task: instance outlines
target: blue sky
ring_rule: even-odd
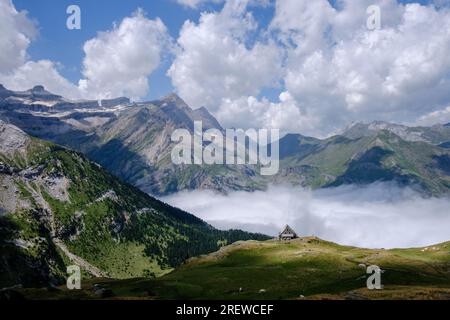
[[[39,34],[37,39],[30,46],[28,53],[33,60],[47,59],[61,63],[59,71],[64,77],[75,83],[82,77],[81,70],[83,58],[83,44],[88,40],[95,37],[98,31],[106,31],[111,29],[114,22],[119,23],[125,17],[129,16],[139,8],[144,10],[148,18],[152,19],[159,17],[167,27],[171,36],[176,39],[183,24],[187,20],[197,22],[202,11],[219,11],[223,4],[208,3],[202,4],[199,9],[194,9],[180,5],[174,0],[154,0],[150,1],[140,0],[115,1],[105,0],[83,0],[79,1],[69,0],[41,0],[37,1],[23,0],[12,0],[18,10],[25,10],[29,12],[29,16],[38,23]],[[166,57],[160,66],[150,77],[150,84],[152,88],[147,98],[151,99],[160,97],[174,90],[170,80],[165,74],[171,63],[170,57]],[[73,3],[81,7],[82,13],[82,30],[68,30],[65,26],[67,17],[66,8]],[[274,14],[274,6],[262,7],[255,6],[250,9],[262,29],[269,24]],[[280,88],[264,88],[260,95],[273,99],[280,93]],[[405,0],[401,3],[409,3],[416,2],[424,4],[430,3],[426,0],[414,1]],[[335,5],[335,1],[331,0],[332,5]]]

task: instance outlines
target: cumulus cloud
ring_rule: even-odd
[[[326,0],[309,1],[305,0],[275,0],[275,14],[267,31],[257,28],[247,1],[239,3],[229,0],[221,12],[203,13],[199,23],[187,22],[183,27],[178,40],[179,49],[174,62],[168,73],[180,95],[195,107],[204,105],[227,125],[244,127],[277,125],[286,131],[322,136],[333,133],[350,122],[380,120],[404,123],[418,123],[421,118],[445,109],[450,100],[450,10],[444,6],[448,1],[436,1],[428,6],[415,3],[403,4],[395,0],[363,0],[359,1],[339,0],[332,5]],[[369,16],[367,8],[374,4],[381,8],[381,30],[369,30],[366,23]],[[260,95],[266,87],[278,87],[281,78],[283,95],[291,97],[289,105],[284,100],[272,101]],[[262,120],[272,116],[274,121]]]
[[[112,30],[98,33],[96,37],[87,41],[84,45],[83,77],[78,84],[73,84],[62,76],[59,71],[60,67],[59,63],[47,60],[33,61],[28,59],[27,51],[28,47],[36,33],[34,23],[27,17],[26,12],[17,12],[14,6],[10,0],[0,0],[0,48],[0,82],[10,89],[19,90],[27,89],[39,84],[44,86],[49,90],[65,97],[74,99],[85,98],[99,99],[126,96],[135,99],[146,96],[149,89],[148,77],[159,65],[165,51],[170,49],[170,38],[163,22],[158,18],[153,20],[146,18],[141,10],[136,11],[132,16],[124,18],[118,25],[114,25]]]
[[[416,123],[423,126],[429,126],[433,125],[437,123],[449,123],[450,121],[450,106],[447,107],[447,108],[429,113],[419,118]]]
[[[411,247],[424,246],[449,240],[450,218],[448,212],[450,198],[423,198],[410,189],[401,188],[393,184],[377,183],[366,187],[348,186],[314,191],[289,187],[271,187],[268,191],[246,192],[235,192],[228,195],[217,194],[211,191],[203,191],[183,192],[164,198],[164,201],[193,213],[221,229],[240,228],[248,231],[264,233],[275,236],[288,223],[302,236],[315,236],[342,244],[373,248]]]
[[[228,0],[220,12],[202,13],[198,24],[188,20],[183,26],[177,41],[178,47],[175,59],[168,72],[176,89],[189,104],[195,107],[206,106],[212,111],[216,111],[221,103],[222,99],[236,99],[246,96],[259,94],[261,88],[274,85],[281,74],[281,62],[282,54],[279,48],[271,40],[264,41],[259,39],[250,44],[252,37],[257,29],[257,23],[251,14],[247,10],[248,1]]]
[[[83,73],[85,79],[80,80],[79,87],[84,96],[98,98],[112,98],[121,95],[137,98],[147,95],[149,89],[148,76],[159,66],[164,50],[168,48],[169,38],[165,25],[159,18],[152,20],[146,18],[142,11],[138,11],[130,17],[124,18],[121,23],[110,31],[100,33],[94,38],[84,44],[85,57],[83,63]]]
[[[433,6],[424,6],[417,4],[401,5],[394,0],[372,1],[339,1],[335,10],[326,0],[318,0],[313,7],[309,1],[299,0],[277,1],[276,15],[271,26],[278,31],[280,40],[289,43],[285,78],[286,88],[296,100],[300,109],[306,114],[321,118],[321,130],[332,132],[350,121],[373,120],[385,120],[397,122],[413,122],[424,115],[447,106],[450,98],[450,12],[444,9],[438,10]],[[382,26],[380,30],[368,30],[366,26],[366,8],[373,3],[380,5]]]
[[[226,0],[176,0],[177,2],[178,3],[184,6],[192,9],[196,9],[200,8],[203,4],[208,3],[213,3],[218,4],[223,2]],[[262,6],[268,6],[272,0],[249,0],[249,4],[251,5]]]
[[[195,9],[199,7],[202,4],[208,2],[216,3],[220,3],[224,1],[225,0],[176,0],[178,3],[184,6]]]
[[[218,110],[215,114],[224,127],[235,127],[244,129],[253,128],[281,129],[283,133],[288,133],[297,132],[300,126],[304,130],[307,128],[312,131],[319,122],[319,119],[315,119],[301,113],[301,110],[297,107],[297,103],[292,97],[289,92],[282,92],[279,97],[279,102],[272,102],[266,98],[259,99],[253,96],[247,97],[242,97],[235,99],[223,99]]]
[[[33,39],[37,33],[35,23],[28,18],[25,11],[18,12],[10,0],[0,0],[0,73],[7,73],[12,71],[17,67],[21,66],[27,60],[27,49]]]
[[[18,12],[10,0],[0,0],[0,83],[13,90],[22,90],[31,88],[38,84],[44,85],[50,90],[58,94],[74,98],[81,98],[77,87],[61,76],[58,70],[58,64],[54,62],[46,60],[34,61],[29,60],[27,52],[28,48],[32,41],[37,35],[36,23],[27,16],[27,12],[23,11]]]
[[[10,73],[5,75],[0,74],[0,83],[4,84],[8,89],[15,90],[29,89],[39,84],[44,85],[47,90],[51,92],[75,99],[82,98],[77,86],[66,79],[58,73],[58,67],[54,62],[47,60],[42,60],[38,61],[28,61]]]

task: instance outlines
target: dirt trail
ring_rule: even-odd
[[[69,250],[62,241],[62,240],[55,238],[53,238],[53,243],[54,241],[55,245],[59,247],[70,260],[96,277],[108,277],[108,275],[107,274],[96,267],[92,265],[80,257],[70,252]]]

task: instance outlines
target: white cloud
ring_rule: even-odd
[[[17,67],[21,66],[27,60],[27,49],[36,34],[36,28],[34,23],[27,17],[27,13],[24,11],[18,12],[10,0],[0,0],[0,73],[5,73],[12,72]]]
[[[234,192],[226,196],[207,191],[182,192],[163,199],[173,205],[193,213],[220,229],[241,228],[248,231],[261,232],[275,236],[288,223],[302,236],[315,236],[342,244],[374,248],[412,247],[429,245],[449,240],[450,218],[448,211],[450,200],[446,198],[440,199],[435,198],[425,199],[409,189],[402,189],[392,184],[377,183],[363,188],[354,186],[345,186],[337,188],[313,191],[289,187],[273,187],[265,192]]]
[[[416,124],[424,126],[431,126],[438,123],[442,124],[449,123],[450,121],[450,106],[447,107],[447,108],[429,113],[425,115],[420,117],[416,122]]]
[[[202,13],[198,24],[188,20],[183,26],[177,41],[179,47],[174,61],[168,72],[176,89],[187,102],[194,107],[207,106],[211,111],[216,111],[223,99],[236,99],[243,96],[258,95],[261,89],[266,86],[273,86],[279,78],[281,69],[281,51],[272,41],[265,42],[256,40],[254,44],[249,44],[257,29],[257,25],[252,15],[246,11],[248,1],[228,0],[221,12],[207,13]]]
[[[176,0],[178,3],[184,6],[194,9],[198,8],[201,4],[208,2],[216,3],[220,3],[224,1],[225,0]]]
[[[18,13],[9,0],[0,0],[0,45],[2,49],[0,53],[0,82],[10,89],[19,90],[28,89],[38,84],[45,86],[48,90],[65,97],[74,99],[85,98],[112,98],[120,96],[126,96],[136,99],[147,95],[149,88],[148,77],[159,65],[165,50],[169,49],[170,39],[165,26],[159,18],[153,20],[147,19],[141,10],[129,17],[124,18],[118,26],[114,25],[113,30],[98,33],[97,37],[86,42],[84,46],[83,74],[84,78],[79,81],[78,85],[73,84],[62,76],[59,71],[58,63],[48,60],[34,61],[28,60],[27,51],[29,45],[36,32],[34,25],[27,17],[25,12]]]
[[[8,88],[15,90],[22,90],[29,89],[39,84],[43,85],[49,90],[59,94],[74,98],[80,98],[78,88],[60,75],[56,63],[46,60],[36,61],[27,61],[28,57],[27,50],[32,41],[37,35],[37,31],[35,22],[29,19],[25,11],[18,12],[10,0],[0,0],[0,82]]]
[[[335,11],[331,6],[327,0],[308,1],[298,0],[286,0],[284,1],[276,1],[276,13],[271,24],[271,28],[280,31],[279,35],[282,41],[289,45],[289,43],[295,44],[297,52],[311,52],[326,45],[327,41],[326,33],[330,23],[334,17]]]
[[[133,98],[137,98],[147,95],[149,86],[147,77],[159,66],[164,50],[168,48],[169,39],[165,25],[159,18],[152,20],[146,18],[140,9],[134,15],[124,18],[118,26],[114,26],[113,30],[99,33],[97,37],[86,42],[84,46],[85,57],[83,63],[83,74],[86,78],[80,81],[80,89],[84,96],[99,98],[110,98],[122,95]]]
[[[418,123],[421,118],[445,108],[450,100],[450,10],[416,4],[403,5],[394,0],[360,1],[340,0],[334,7],[326,0],[309,1],[305,0],[280,0],[275,2],[275,14],[268,30],[259,30],[249,11],[247,3],[228,0],[220,13],[203,13],[198,24],[186,22],[181,31],[178,41],[179,49],[173,64],[168,73],[181,96],[194,107],[205,106],[227,126],[237,127],[278,126],[285,131],[324,136],[333,133],[350,122],[380,120],[404,123]],[[289,97],[289,103],[281,101],[270,101],[266,98],[256,98],[264,87],[278,87],[280,78],[284,80],[284,95]],[[368,31],[366,24],[368,16],[366,9],[373,4],[381,6],[382,30]],[[256,45],[249,46],[254,40]]]
[[[168,73],[181,96],[194,107],[205,106],[227,126],[244,127],[264,126],[269,127],[278,126],[286,131],[323,136],[331,133],[353,121],[383,120],[404,123],[418,123],[421,118],[446,108],[450,100],[450,11],[444,8],[414,4],[403,5],[394,0],[362,1],[339,0],[334,7],[326,0],[309,1],[305,0],[279,0],[275,2],[275,14],[268,30],[258,29],[248,7],[248,1],[239,2],[228,0],[220,13],[203,13],[198,24],[186,22],[181,31],[178,41],[179,49],[174,62]],[[290,97],[289,102],[273,101],[259,96],[265,87],[276,87],[280,85],[279,78],[283,79],[285,95]],[[373,4],[380,5],[382,28],[374,31],[368,30],[366,24],[368,16],[366,9]]]
[[[352,121],[386,120],[396,122],[413,122],[422,116],[447,106],[450,99],[450,12],[446,10],[437,10],[432,6],[422,6],[418,4],[402,5],[393,0],[374,1],[381,6],[382,30],[371,31],[366,28],[366,9],[373,1],[353,1],[343,0],[338,3],[338,9],[332,8],[326,0],[315,1],[315,9],[309,2],[302,0],[277,1],[277,13],[272,25],[283,42],[294,44],[287,47],[288,55],[285,78],[286,88],[294,98],[304,114],[320,119],[320,127],[323,133],[330,133]],[[307,128],[303,132],[309,133]]]
[[[193,9],[199,9],[202,5],[206,3],[210,3],[219,4],[225,1],[226,0],[176,0],[177,2],[178,3],[186,7]],[[248,0],[248,1],[250,5],[259,6],[268,6],[272,0]]]
[[[0,74],[0,83],[4,84],[8,89],[15,90],[22,90],[32,88],[37,85],[44,85],[47,90],[53,93],[63,95],[70,98],[81,98],[78,87],[60,75],[57,70],[57,66],[53,62],[46,60],[41,60],[36,62],[32,61],[29,61],[17,68],[11,73],[7,75]]]
[[[248,97],[242,97],[235,99],[223,99],[216,114],[219,121],[224,127],[235,127],[244,129],[255,128],[280,129],[284,133],[290,133],[297,132],[299,127],[313,131],[319,122],[319,119],[315,119],[301,113],[301,111],[296,102],[288,92],[282,92],[279,97],[279,102],[271,102],[266,98],[258,99],[252,96]]]

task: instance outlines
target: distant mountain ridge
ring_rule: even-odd
[[[102,165],[110,172],[148,193],[156,195],[164,195],[183,190],[210,189],[225,192],[236,190],[252,191],[265,189],[270,184],[288,183],[310,188],[337,186],[343,184],[367,184],[378,181],[395,181],[402,185],[413,187],[427,195],[439,195],[450,193],[449,159],[450,129],[449,125],[438,125],[430,127],[411,127],[379,121],[368,124],[358,123],[351,125],[338,135],[324,139],[303,136],[298,134],[288,134],[280,140],[280,170],[277,175],[266,177],[259,174],[258,167],[253,165],[190,165],[176,166],[171,161],[170,154],[173,147],[170,137],[174,129],[186,129],[192,133],[194,121],[202,121],[204,130],[212,128],[223,130],[218,121],[204,108],[193,110],[175,93],[156,101],[133,103],[126,98],[98,101],[71,101],[46,93],[44,100],[32,95],[32,91],[45,92],[43,88],[26,91],[34,97],[24,99],[22,94],[4,89],[0,95],[0,119],[15,125],[31,135],[70,147],[81,152]],[[49,96],[57,100],[51,102]]]
[[[352,139],[360,138],[366,136],[372,136],[384,130],[389,131],[397,135],[401,138],[407,141],[422,141],[438,145],[449,141],[450,137],[450,128],[449,124],[440,125],[436,125],[429,127],[410,127],[403,125],[395,124],[382,121],[376,121],[369,123],[355,123],[343,130],[341,135]]]

